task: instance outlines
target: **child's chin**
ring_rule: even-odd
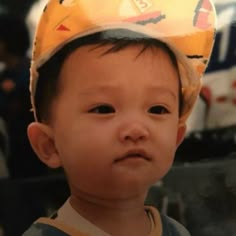
[[[155,184],[157,182],[156,179],[147,179],[133,178],[129,178],[122,184],[121,182],[118,186],[116,183],[116,187],[114,184],[114,188],[109,192],[110,197],[123,199],[127,199],[140,196],[141,197],[145,197],[147,192],[151,185]]]

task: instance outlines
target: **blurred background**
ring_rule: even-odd
[[[215,45],[213,49],[213,54],[207,72],[203,78],[203,87],[193,113],[188,122],[188,131],[184,141],[177,151],[174,166],[163,180],[155,184],[150,190],[146,202],[154,205],[167,214],[181,222],[186,226],[193,236],[236,236],[236,114],[236,0],[215,0],[218,20]],[[26,134],[26,127],[34,119],[30,109],[30,102],[28,89],[29,77],[29,66],[31,54],[31,46],[36,24],[47,0],[0,0],[0,236],[20,236],[34,220],[41,216],[49,215],[65,201],[69,194],[69,190],[62,170],[52,171],[47,169],[37,158],[30,146]]]

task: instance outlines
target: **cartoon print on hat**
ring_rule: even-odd
[[[59,0],[59,3],[65,6],[71,6],[77,3],[76,2],[75,0]]]
[[[206,28],[210,27],[210,23],[208,22],[208,18],[212,10],[212,6],[209,0],[200,0],[198,5],[197,6],[195,11],[196,13],[194,17],[194,26],[204,29],[208,29]]]
[[[214,41],[215,33],[215,20],[216,16],[214,7],[211,0],[179,0],[177,5],[175,0],[71,0],[49,0],[47,7],[42,16],[37,30],[35,39],[36,43],[33,50],[31,72],[31,83],[30,87],[31,91],[33,110],[34,108],[34,97],[37,81],[37,69],[66,44],[75,39],[86,35],[101,31],[105,31],[109,29],[122,28],[142,33],[151,37],[166,42],[176,55],[178,61],[181,78],[181,82],[184,101],[184,107],[182,117],[182,123],[187,118],[199,93],[202,75],[206,68],[210,57]]]
[[[166,18],[166,16],[161,14],[161,12],[157,11],[159,12],[154,12],[150,14],[142,15],[142,17],[138,16],[139,17],[133,17],[123,20],[126,22],[128,22],[137,24],[142,25],[153,24],[151,23],[156,24],[162,20]]]

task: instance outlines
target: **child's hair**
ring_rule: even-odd
[[[0,41],[4,43],[8,52],[12,53],[14,55],[21,56],[25,56],[30,45],[30,43],[29,32],[26,24],[23,18],[13,15],[9,13],[4,13],[0,14]]]
[[[103,55],[114,52],[117,52],[130,46],[140,45],[141,47],[140,52],[137,56],[141,54],[147,49],[161,48],[168,53],[169,56],[173,65],[176,69],[180,78],[178,69],[178,65],[177,60],[175,55],[172,51],[165,43],[153,38],[145,37],[141,37],[141,33],[129,32],[125,29],[108,30],[113,32],[111,35],[121,34],[126,35],[131,34],[139,37],[125,37],[121,38],[111,37],[104,37],[103,32],[95,33],[91,35],[82,37],[71,42],[67,44],[60,50],[48,61],[44,64],[38,70],[39,75],[36,93],[35,96],[35,101],[36,115],[39,122],[46,122],[50,121],[51,115],[51,108],[52,102],[60,92],[59,83],[59,77],[61,69],[66,58],[76,49],[83,46],[90,45],[96,45],[96,47],[108,45],[112,46]],[[181,81],[179,77],[179,114],[181,114],[182,105],[183,101],[181,89]]]

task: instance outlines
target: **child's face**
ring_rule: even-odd
[[[171,166],[177,146],[182,140],[185,128],[178,125],[179,118],[178,109],[179,99],[178,74],[167,53],[161,49],[147,50],[138,56],[141,47],[129,47],[118,52],[102,55],[110,46],[102,47],[92,50],[92,45],[79,48],[66,60],[60,75],[61,92],[53,105],[52,131],[58,155],[67,175],[73,194],[81,192],[95,196],[110,198],[125,198],[135,194],[145,192],[149,186],[164,176]]]

